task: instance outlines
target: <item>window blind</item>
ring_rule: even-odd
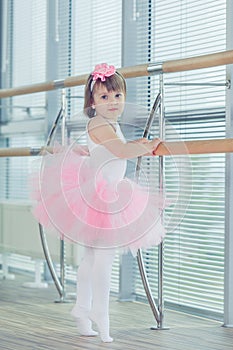
[[[13,22],[11,32],[12,57],[10,57],[11,63],[12,86],[15,87],[33,84],[46,81],[46,28],[47,24],[46,19],[46,15],[47,7],[46,0],[32,1],[22,0],[13,2]],[[45,93],[39,93],[35,94],[32,94],[13,97],[10,106],[12,107],[11,118],[17,120],[35,116],[44,116],[46,103],[46,97]]]
[[[47,4],[45,0],[33,1],[28,2],[23,0],[21,1],[9,1],[7,14],[9,18],[7,27],[3,28],[6,32],[10,42],[5,43],[11,55],[8,56],[8,61],[6,73],[8,77],[7,81],[11,85],[3,87],[16,87],[46,81],[46,56]],[[1,140],[4,147],[39,147],[43,145],[44,141],[44,135],[41,135],[41,126],[39,131],[35,131],[34,121],[37,123],[39,119],[45,118],[46,110],[46,98],[45,93],[39,93],[12,97],[5,100],[3,113],[5,117],[7,114],[9,118],[3,118],[9,121],[5,128],[7,132],[2,131]],[[28,199],[28,189],[27,176],[31,164],[32,158],[28,157],[12,157],[2,159],[1,175],[2,179],[1,184],[1,198],[6,199]]]
[[[40,162],[40,157],[10,157],[8,158],[1,158],[1,186],[0,197],[1,199],[20,200],[29,200],[28,185],[28,175],[32,170],[35,165],[34,164]],[[31,135],[29,134],[8,136],[5,140],[5,147],[33,147],[38,148],[45,143],[44,135]]]
[[[91,72],[96,64],[104,62],[115,65],[117,67],[121,67],[121,52],[122,8],[121,1],[109,0],[107,6],[103,0],[84,2],[80,0],[73,2],[72,13],[73,22],[72,29],[72,74],[75,75]],[[77,98],[73,99],[71,116],[82,111],[83,106],[84,86],[72,88],[72,95]]]
[[[193,310],[200,314],[210,314],[217,317],[223,313],[223,278],[224,216],[225,170],[225,155],[210,154],[206,155],[191,156],[192,174],[186,175],[187,192],[192,190],[191,200],[181,222],[178,209],[178,225],[165,237],[164,250],[164,292],[165,302],[174,307]],[[226,49],[226,1],[166,1],[156,0],[140,2],[138,9],[138,35],[137,39],[138,63],[142,63],[141,58],[147,51],[149,60],[156,62],[207,54]],[[164,75],[165,109],[165,115],[166,125],[171,125],[183,140],[208,139],[221,138],[225,137],[225,66]],[[157,270],[157,249],[152,249],[144,253],[145,263],[152,289],[156,297],[158,291],[157,286],[158,281]],[[138,91],[142,91],[144,104],[148,105],[158,90],[158,79],[147,81],[143,78],[138,84]],[[165,174],[166,192],[175,191],[174,171],[171,165],[172,157],[165,157]],[[139,275],[137,275],[136,293],[140,299],[144,293]],[[167,128],[166,139],[171,141],[174,136]],[[147,28],[147,35],[140,39],[141,28]],[[166,209],[165,222],[168,215],[170,209]],[[184,209],[181,205],[180,212]]]

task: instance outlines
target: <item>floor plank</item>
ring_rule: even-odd
[[[203,318],[196,317],[173,311],[166,310],[165,315],[166,324],[170,330],[151,330],[150,326],[155,326],[155,321],[148,305],[135,302],[118,302],[115,298],[111,298],[110,308],[111,334],[114,339],[113,343],[102,343],[98,337],[88,338],[79,336],[70,313],[73,303],[55,303],[57,293],[54,286],[50,285],[47,289],[31,289],[23,287],[23,283],[29,280],[28,276],[17,275],[15,280],[0,280],[0,350],[7,350],[74,350],[94,350],[107,348],[115,350],[133,350],[137,349],[152,350],[233,350],[233,329],[221,327],[221,323]]]

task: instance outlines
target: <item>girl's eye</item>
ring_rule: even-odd
[[[105,100],[108,98],[107,95],[102,95],[101,98]]]
[[[116,93],[116,98],[119,98],[123,96],[121,95],[123,94],[119,93],[117,95]]]

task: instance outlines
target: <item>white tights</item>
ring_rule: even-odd
[[[77,300],[71,314],[76,318],[78,329],[82,335],[91,336],[97,335],[98,334],[92,330],[91,320],[95,322],[99,330],[102,341],[106,342],[110,342],[113,340],[109,335],[109,300],[112,266],[115,255],[115,250],[107,249],[85,248],[84,255],[79,267],[77,275]]]

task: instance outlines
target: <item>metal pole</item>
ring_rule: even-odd
[[[42,226],[39,223],[39,229],[42,246],[47,264],[55,285],[60,297],[62,298],[63,294],[63,288],[58,277],[52,261],[48,246],[46,237]]]
[[[42,227],[39,223],[39,228],[42,246],[47,264],[56,287],[60,297],[60,299],[55,302],[63,302],[67,301],[66,297],[67,295],[65,286],[66,280],[66,264],[65,247],[65,243],[63,239],[60,240],[60,279],[58,276],[56,271],[52,260],[47,242],[46,235]],[[62,94],[62,101],[60,110],[52,126],[47,139],[46,145],[47,147],[51,145],[53,138],[61,119],[61,129],[62,145],[65,145],[66,141],[65,127],[66,117],[66,93],[64,88]]]
[[[163,242],[159,245],[158,250],[158,305],[159,315],[160,321],[158,325],[159,328],[163,328],[164,309],[163,292],[163,258],[164,246]],[[164,140],[165,134],[165,129],[164,106],[164,88],[163,73],[161,73],[159,77],[159,82],[161,98],[160,108],[159,123],[159,137],[163,140]],[[159,156],[159,182],[160,190],[163,195],[163,190],[164,170],[164,160],[163,156]],[[161,220],[163,221],[163,213],[162,216]]]
[[[147,298],[153,314],[157,322],[158,327],[159,329],[160,319],[160,315],[159,311],[157,307],[154,299],[152,293],[147,276],[144,263],[143,260],[142,251],[140,248],[137,252],[137,260],[141,277],[142,282],[144,287],[145,293],[146,291]],[[152,329],[154,329],[153,326]]]
[[[60,302],[64,301],[66,296],[66,260],[65,241],[61,237],[60,242],[60,279],[62,287],[62,291],[63,291],[62,295],[60,299]],[[62,114],[61,133],[61,142],[62,146],[64,146],[66,142],[65,128],[66,124],[66,90],[62,89]]]
[[[64,301],[65,297],[65,245],[64,240],[60,240],[60,280],[58,277],[55,269],[53,263],[50,253],[45,233],[42,226],[39,223],[39,228],[41,241],[46,261],[57,290],[61,299],[55,302],[60,302]],[[56,132],[57,127],[60,120],[62,117],[62,144],[65,144],[65,120],[64,116],[66,112],[66,97],[65,88],[62,91],[62,99],[61,108],[55,120],[47,139],[46,146],[50,146],[55,132]]]
[[[160,311],[157,307],[154,300],[149,283],[146,273],[146,271],[145,266],[143,260],[142,251],[140,248],[137,253],[137,259],[139,270],[144,288],[146,293],[147,298],[154,316],[157,322],[157,328],[151,327],[151,329],[162,329],[161,320],[162,316],[161,309],[161,305],[160,307]],[[159,93],[156,98],[152,108],[151,112],[147,121],[143,135],[143,137],[148,137],[151,125],[152,125],[154,118],[155,115],[159,108],[161,109],[161,93]],[[137,163],[136,166],[136,180],[138,180],[141,166],[142,157],[138,157]],[[162,286],[161,281],[159,283],[159,288]],[[160,270],[159,272],[159,276],[161,276]]]
[[[41,224],[39,224],[39,229],[41,241],[42,246],[47,264],[53,280],[55,284],[57,290],[59,294],[60,298],[63,298],[63,287],[59,279],[52,260],[49,249],[47,241],[46,235]],[[51,129],[47,139],[46,146],[50,146],[55,132],[58,124],[62,116],[62,108],[61,108],[57,116]]]

